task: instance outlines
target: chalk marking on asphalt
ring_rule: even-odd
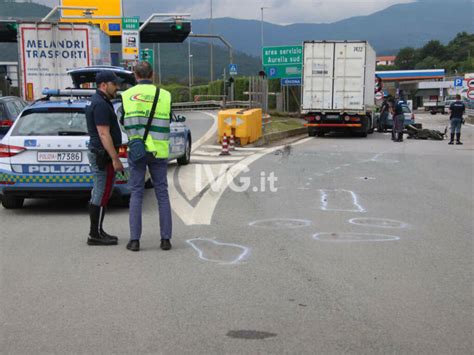
[[[268,219],[253,221],[249,223],[249,226],[254,227],[268,229],[278,229],[285,228],[289,229],[302,228],[307,227],[312,225],[312,221],[301,219],[279,218],[272,218]]]
[[[198,257],[203,260],[223,264],[236,264],[244,260],[249,255],[250,249],[247,247],[241,245],[230,243],[219,242],[211,239],[201,238],[194,238],[185,241],[191,245],[194,250],[198,253]],[[205,256],[205,251],[200,248],[194,243],[196,241],[203,241],[212,243],[219,246],[226,247],[237,248],[242,250],[238,257],[233,260],[229,261],[225,261],[213,259],[211,259]]]
[[[379,242],[396,241],[400,240],[400,237],[396,236],[382,234],[364,233],[316,233],[311,237],[315,240],[323,242],[344,243],[367,242]]]
[[[396,229],[403,229],[408,227],[408,224],[404,222],[391,219],[379,218],[351,218],[348,222],[355,225],[371,227],[379,228]]]
[[[320,195],[321,209],[327,211],[331,211],[352,212],[363,213],[367,211],[359,204],[358,197],[353,191],[341,189],[330,190],[320,189]],[[355,209],[330,208],[328,208],[329,202],[328,203],[330,193],[335,193],[335,195],[342,193],[349,193],[352,199],[352,204],[357,208]]]

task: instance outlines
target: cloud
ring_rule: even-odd
[[[243,19],[255,19],[260,20],[261,14],[261,7],[267,7],[264,11],[264,21],[280,24],[301,23],[329,23],[350,17],[367,15],[396,4],[413,2],[417,0],[296,0],[213,0],[213,17],[231,17]],[[156,12],[163,13],[175,12],[182,13],[190,13],[193,19],[209,18],[211,0],[185,0],[165,1],[143,0],[123,0],[125,16],[139,16],[143,21],[152,13]],[[52,6],[59,4],[59,0],[39,0],[38,2]]]

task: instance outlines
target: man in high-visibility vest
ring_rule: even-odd
[[[139,251],[142,228],[142,205],[145,187],[144,182],[146,169],[148,168],[154,184],[155,194],[158,202],[161,240],[161,249],[166,250],[171,249],[172,225],[171,210],[168,192],[167,173],[167,165],[169,153],[169,141],[171,110],[171,95],[167,90],[159,89],[159,96],[145,143],[146,151],[146,157],[137,162],[128,159],[130,172],[129,185],[131,190],[130,207],[130,240],[126,248],[132,251]],[[153,70],[149,62],[139,62],[133,70],[138,84],[122,93],[122,98],[124,114],[124,127],[129,139],[143,139],[156,93],[156,87],[152,84]]]

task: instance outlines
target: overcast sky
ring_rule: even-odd
[[[243,19],[260,19],[262,6],[268,8],[264,10],[264,21],[280,24],[301,23],[328,23],[355,16],[367,15],[395,4],[414,2],[415,0],[176,0],[172,1],[166,0],[123,0],[124,16],[140,16],[142,21],[154,12],[171,12],[190,13],[194,19],[209,18],[211,1],[213,5],[213,17],[231,17]],[[49,6],[59,5],[61,0],[33,0]]]

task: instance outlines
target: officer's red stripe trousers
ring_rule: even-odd
[[[106,179],[105,190],[101,201],[101,205],[102,207],[106,206],[110,198],[112,192],[115,173],[112,162],[106,166]]]

